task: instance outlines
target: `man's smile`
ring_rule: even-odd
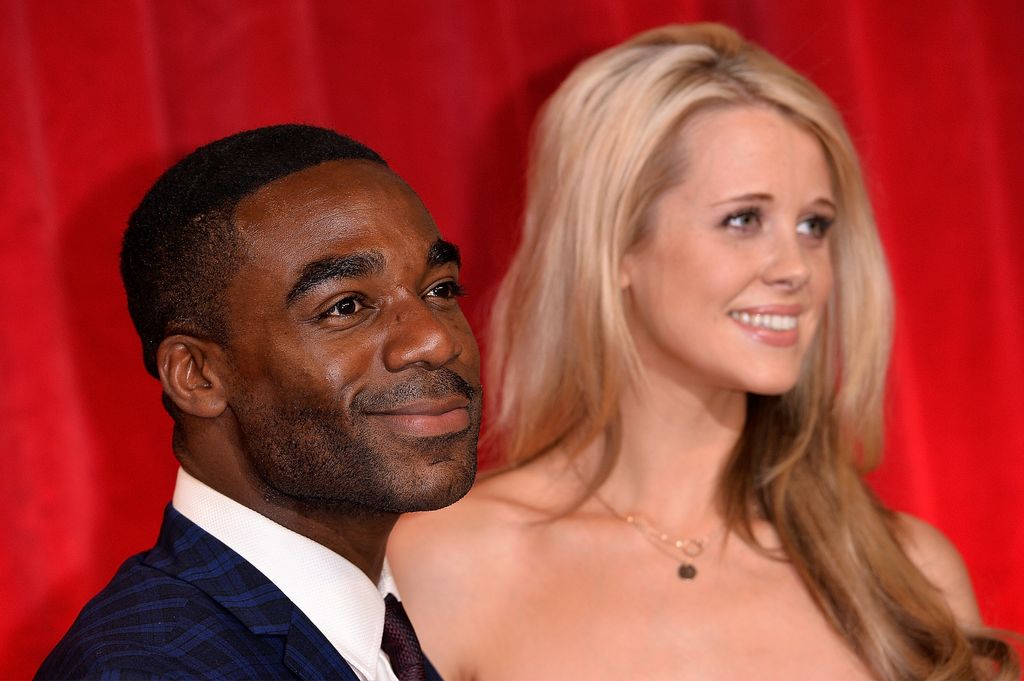
[[[420,399],[405,403],[399,406],[373,412],[368,412],[367,416],[381,419],[390,429],[417,437],[430,437],[463,431],[470,426],[469,400],[459,395],[441,399]]]

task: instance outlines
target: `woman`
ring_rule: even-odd
[[[496,402],[492,423],[510,465],[448,510],[405,520],[393,538],[393,568],[424,646],[447,679],[935,679],[1014,678],[1016,664],[1007,645],[984,633],[963,564],[954,548],[934,528],[881,508],[858,474],[876,461],[882,437],[881,404],[890,335],[890,294],[886,269],[854,150],[835,108],[813,84],[725,27],[706,24],[653,29],[580,65],[554,95],[541,115],[534,145],[522,243],[499,292],[490,339],[489,389]]]

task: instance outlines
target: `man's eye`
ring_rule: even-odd
[[[353,315],[364,308],[361,298],[357,296],[349,296],[339,300],[321,315],[324,317],[334,316],[341,317]]]
[[[753,229],[760,225],[761,221],[761,212],[756,209],[746,209],[729,214],[722,222],[721,226],[746,231]]]
[[[799,222],[796,230],[798,234],[810,236],[820,239],[824,238],[834,221],[833,218],[818,215],[814,215]]]
[[[454,281],[446,281],[432,287],[426,294],[429,297],[434,297],[444,299],[452,299],[460,297],[465,294],[464,288]]]

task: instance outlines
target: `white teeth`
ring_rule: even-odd
[[[746,312],[733,311],[729,313],[731,317],[746,325],[778,331],[788,331],[796,328],[797,324],[797,317],[789,315],[773,315],[756,313],[752,315]]]

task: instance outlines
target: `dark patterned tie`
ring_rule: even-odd
[[[385,596],[385,621],[381,648],[388,655],[392,669],[400,681],[425,681],[426,677],[424,657],[414,630],[401,602],[392,593]]]

